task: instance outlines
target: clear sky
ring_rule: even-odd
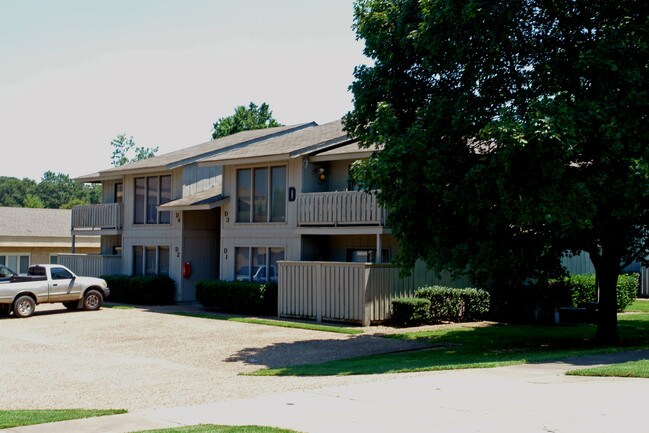
[[[0,176],[27,177],[38,180],[46,170],[79,176],[110,167],[111,140],[121,133],[132,136],[138,146],[159,147],[158,154],[209,141],[212,125],[218,118],[232,114],[235,106],[267,102],[279,123],[292,124],[313,121],[324,123],[339,118],[351,109],[352,97],[348,90],[355,65],[370,62],[362,55],[363,43],[356,40],[352,30],[353,0],[0,0],[0,167]]]

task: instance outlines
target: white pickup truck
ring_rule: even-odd
[[[28,317],[32,315],[37,304],[44,303],[63,303],[66,308],[71,309],[98,310],[102,305],[104,299],[111,293],[105,280],[98,278],[77,276],[66,267],[59,265],[41,265],[31,265],[26,275],[13,275],[9,281],[0,283],[0,315],[6,316],[13,312],[15,317]]]

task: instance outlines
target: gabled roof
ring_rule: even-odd
[[[96,173],[74,178],[80,182],[96,182],[106,179],[119,178],[126,174],[135,172],[142,173],[164,170],[169,170],[190,164],[200,159],[226,151],[248,146],[255,143],[281,136],[318,125],[314,122],[302,124],[246,131],[182,149],[176,151],[127,164],[122,166],[110,168]]]
[[[223,165],[234,164],[277,161],[285,160],[343,146],[353,142],[343,130],[342,120],[338,120],[321,125],[315,125],[290,133],[260,141],[244,146],[228,150],[199,160],[199,164],[206,165],[218,163]]]

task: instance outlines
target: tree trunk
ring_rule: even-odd
[[[615,261],[607,260],[603,260],[597,268],[597,279],[599,283],[599,314],[597,330],[595,340],[599,343],[609,345],[614,345],[619,342],[619,338],[617,324],[617,299],[616,292],[619,273],[619,267]]]

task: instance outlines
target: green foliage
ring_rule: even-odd
[[[32,194],[28,194],[24,197],[23,202],[23,207],[28,208],[44,208],[45,206],[43,202],[38,196]]]
[[[107,282],[111,292],[108,300],[111,302],[116,302],[141,305],[170,305],[175,303],[175,295],[176,289],[174,280],[166,276],[137,276],[115,275],[102,276]]]
[[[196,298],[204,307],[208,308],[219,307],[224,311],[236,313],[257,314],[273,315],[277,314],[277,285],[270,283],[260,283],[241,281],[205,280],[196,282]]]
[[[124,134],[120,134],[109,143],[113,148],[113,152],[111,158],[111,164],[114,166],[121,166],[126,164],[155,156],[159,149],[158,147],[152,148],[138,147],[134,141],[132,136],[128,137]]]
[[[595,274],[579,274],[577,275],[572,275],[561,280],[554,280],[549,285],[551,291],[553,289],[563,291],[569,294],[571,307],[580,307],[590,303],[596,303],[598,300],[597,279]],[[640,282],[639,278],[639,274],[623,274],[618,277],[616,295],[617,304],[617,309],[621,311],[625,310],[637,297]],[[568,306],[565,304],[558,304],[555,306]]]
[[[53,209],[70,208],[74,204],[96,204],[101,202],[101,187],[81,184],[77,183],[66,174],[47,171],[43,175],[39,183],[27,178],[21,180],[16,178],[0,177],[0,206],[36,208],[49,208]]]
[[[430,301],[430,319],[435,322],[444,321],[463,322],[476,320],[482,318],[489,311],[490,303],[490,298],[489,293],[483,290],[472,288],[466,288],[462,289],[437,286],[428,286],[417,289],[415,293],[416,298],[426,299]]]
[[[34,180],[26,178],[22,179],[23,180],[11,177],[0,177],[0,205],[8,207],[20,207],[24,206],[24,201],[27,196],[36,196],[36,188],[37,184]]]
[[[431,304],[428,299],[412,298],[401,298],[392,300],[392,322],[399,326],[416,326],[428,323],[430,320],[430,310]]]
[[[389,225],[400,246],[397,262],[409,269],[420,258],[437,271],[467,272],[479,287],[516,286],[529,279],[543,281],[560,275],[560,259],[565,251],[588,251],[599,273],[602,290],[602,313],[597,335],[610,341],[616,340],[615,279],[623,267],[636,257],[648,257],[649,195],[649,123],[645,121],[649,106],[649,33],[647,29],[647,10],[634,1],[600,2],[581,0],[558,4],[536,0],[517,2],[386,0],[356,0],[354,30],[365,43],[365,54],[372,59],[372,66],[357,66],[352,86],[355,107],[345,118],[346,130],[368,148],[382,143],[383,147],[354,173],[366,188],[379,191],[378,201],[390,211]]]
[[[269,107],[265,102],[258,106],[251,101],[248,107],[242,105],[235,108],[234,114],[230,116],[219,118],[213,125],[212,139],[215,139],[227,136],[240,132],[248,130],[253,130],[281,126],[272,116],[272,112]]]

